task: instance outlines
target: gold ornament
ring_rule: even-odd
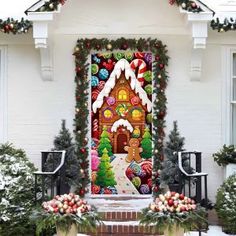
[[[110,50],[112,49],[112,44],[108,43],[110,44],[107,44],[107,49]]]

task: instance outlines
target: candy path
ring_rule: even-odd
[[[117,183],[117,185],[115,186],[118,192],[118,194],[124,194],[133,195],[135,194],[139,195],[139,193],[138,191],[131,182],[126,176],[125,172],[130,163],[126,162],[125,159],[127,155],[128,154],[115,154],[116,158],[111,162],[112,167],[113,165],[113,170],[115,174],[115,179]]]

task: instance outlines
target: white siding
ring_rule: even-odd
[[[147,0],[144,7],[143,1],[114,1],[104,0],[100,1],[84,0],[72,0],[67,2],[62,9],[62,13],[56,17],[56,21],[52,27],[55,31],[53,36],[54,52],[54,80],[49,82],[43,81],[40,76],[40,63],[39,52],[34,48],[32,35],[17,37],[4,36],[0,35],[0,43],[9,42],[8,57],[8,119],[9,141],[26,150],[30,158],[38,165],[40,160],[40,150],[51,149],[54,136],[58,133],[62,119],[66,119],[69,127],[73,131],[75,85],[74,84],[74,64],[73,49],[78,38],[89,37],[103,37],[116,38],[121,36],[130,37],[155,37],[160,39],[168,46],[170,61],[168,69],[169,75],[169,84],[167,90],[168,105],[167,124],[167,135],[172,126],[173,120],[178,120],[180,132],[186,139],[186,150],[197,150],[203,152],[203,170],[209,173],[209,195],[213,200],[217,188],[222,182],[222,170],[213,161],[211,156],[222,144],[222,127],[221,86],[224,81],[221,72],[221,44],[236,44],[234,34],[228,32],[226,37],[215,32],[210,34],[204,55],[202,80],[198,82],[191,81],[189,76],[192,42],[191,33],[185,21],[184,16],[180,14],[178,8],[169,6],[168,1],[158,0]]]

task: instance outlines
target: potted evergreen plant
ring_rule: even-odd
[[[215,208],[218,216],[221,220],[222,224],[222,228],[224,232],[231,234],[236,234],[236,174],[234,174],[227,178],[217,191]]]
[[[224,145],[223,145],[222,149],[221,149],[217,152],[213,154],[214,161],[217,162],[218,165],[221,166],[225,167],[225,179],[229,177],[231,175],[235,173],[236,173],[236,149],[234,145],[228,145],[230,146]]]
[[[97,213],[94,208],[85,201],[78,196],[72,193],[68,193],[70,194],[58,195],[51,200],[43,203],[41,209],[35,211],[32,217],[36,225],[36,235],[38,236],[45,230],[56,229],[57,233],[57,236],[76,236],[78,232],[93,231],[96,227],[100,220]]]
[[[179,181],[179,171],[178,160],[178,156],[177,152],[184,151],[184,142],[185,138],[180,136],[179,129],[178,131],[177,121],[173,121],[173,129],[170,133],[164,149],[164,162],[163,160],[161,175],[160,173],[161,182],[169,186],[170,191],[174,191],[178,192],[180,188],[179,189],[179,184],[183,185]],[[192,169],[189,167],[189,163],[187,159],[183,157],[183,167],[186,171],[190,173]]]
[[[187,197],[182,194],[177,193],[168,191],[167,193],[159,195],[149,207],[142,210],[140,224],[147,226],[151,226],[152,233],[164,233],[165,236],[183,236],[185,232],[192,230],[196,230],[205,229],[208,227],[206,216],[207,215],[205,209],[195,204],[194,200]]]

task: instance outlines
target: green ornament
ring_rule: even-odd
[[[96,64],[92,64],[91,67],[91,71],[93,75],[98,73],[99,69],[98,65]]]
[[[106,59],[110,59],[112,57],[112,53],[103,53],[102,56]]]
[[[148,71],[144,72],[143,78],[144,76],[144,78],[147,82],[151,82],[152,80],[152,72],[151,71]]]
[[[146,88],[144,88],[147,94],[150,95],[152,94],[152,86],[153,85],[149,84],[144,87]]]
[[[126,60],[131,61],[133,58],[133,52],[125,52],[125,59],[128,59]]]
[[[132,180],[133,185],[137,188],[139,188],[141,184],[141,180],[140,177],[134,177]]]
[[[118,53],[114,53],[114,56],[116,60],[120,60],[120,59],[124,58],[124,53],[120,52],[116,52]]]
[[[152,114],[150,112],[148,115],[147,113],[146,119],[147,123],[152,123]]]

